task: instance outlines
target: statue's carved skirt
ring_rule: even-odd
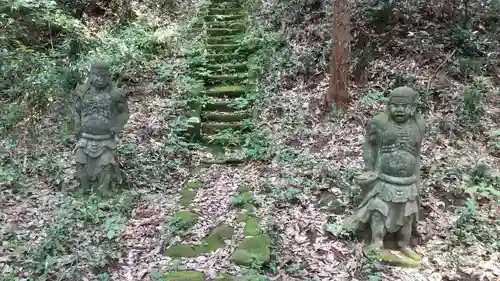
[[[373,189],[367,194],[367,198],[357,211],[356,215],[362,223],[368,223],[373,212],[378,211],[384,216],[386,231],[393,233],[398,231],[405,223],[411,223],[411,219],[417,219],[419,206],[417,199],[418,193],[416,183],[406,184],[395,184],[384,181],[380,179],[377,179]]]
[[[113,172],[115,172],[115,176],[119,176],[116,172],[119,172],[116,150],[116,142],[113,138],[105,139],[93,139],[82,137],[78,142],[75,156],[77,164],[83,164],[86,168],[82,171],[77,171],[79,177],[84,176],[79,173],[85,173],[89,176],[91,180],[95,180],[106,166],[111,166]]]

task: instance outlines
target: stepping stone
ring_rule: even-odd
[[[209,54],[205,55],[205,59],[207,63],[217,64],[220,63],[246,63],[248,59],[248,54],[244,52],[238,52],[234,53],[229,53]]]
[[[246,74],[235,74],[229,75],[231,74],[212,75],[202,74],[201,76],[204,80],[207,86],[208,85],[228,85],[243,84],[248,77],[249,76],[245,73]]]
[[[237,14],[241,13],[242,10],[239,8],[216,8],[210,7],[208,10],[208,14],[211,15],[228,15]]]
[[[244,86],[238,85],[230,85],[226,86],[221,86],[209,88],[208,90],[204,92],[204,94],[210,97],[217,97],[215,98],[226,97],[235,98],[244,96],[246,93],[246,89]]]
[[[163,281],[203,281],[207,280],[204,277],[203,273],[195,271],[178,271],[174,272],[171,272],[164,275],[161,279]]]
[[[180,227],[184,228],[188,228],[193,226],[197,221],[199,216],[195,213],[188,211],[179,211],[175,213],[174,218],[180,225]]]
[[[171,246],[166,249],[165,254],[166,256],[175,257],[195,257],[199,256],[200,253],[198,249],[194,246],[186,244],[177,244]]]
[[[213,112],[203,113],[203,117],[201,118],[205,121],[224,122],[236,122],[251,118],[251,113],[247,111],[242,111],[240,112],[225,113],[223,112]]]
[[[239,73],[243,72],[247,72],[248,68],[246,63],[225,63],[223,64],[213,64],[205,66],[205,68],[212,72],[220,74],[220,73],[239,72]]]
[[[221,123],[223,122],[217,123],[213,122],[207,123],[202,123],[202,132],[205,134],[215,134],[221,131],[229,129],[236,130],[240,130],[244,128],[244,126],[243,122],[229,122]]]
[[[239,244],[236,249],[233,253],[231,258],[234,263],[238,265],[250,266],[255,263],[261,264],[265,264],[269,262],[270,258],[270,237],[266,234],[262,234],[255,236],[245,237]]]
[[[232,236],[234,232],[233,228],[226,224],[221,224],[212,231],[212,233],[203,239],[203,244],[200,246],[199,251],[201,253],[208,253],[213,252],[220,248],[224,246],[224,240],[228,239]]]
[[[189,206],[192,201],[195,197],[196,196],[196,192],[194,190],[190,189],[183,189],[181,192],[181,197],[179,201],[180,205],[184,206],[185,207]]]
[[[227,9],[225,8],[234,9],[239,9],[240,13],[242,12],[241,7],[242,9],[242,5],[239,3],[232,1],[228,2],[211,2],[211,4],[207,7],[210,9]]]
[[[185,187],[189,189],[198,189],[202,187],[202,183],[195,181],[191,181],[186,183]]]
[[[210,36],[219,36],[234,35],[241,34],[244,32],[240,29],[222,28],[209,28],[208,27],[207,32]]]
[[[233,112],[238,111],[243,109],[247,109],[250,105],[249,104],[244,106],[245,107],[239,106],[238,107],[237,100],[231,99],[224,100],[222,99],[217,99],[213,101],[209,101],[211,102],[204,105],[204,111],[210,111],[229,112]]]
[[[241,4],[238,0],[213,0],[209,3],[214,4],[214,3],[218,4],[226,4],[228,3]]]
[[[244,23],[240,21],[223,21],[219,22],[208,22],[207,25],[208,27],[213,28],[228,28],[235,29],[243,31],[246,30],[247,25]]]
[[[236,214],[236,220],[240,222],[244,222],[248,220],[250,216],[248,215],[250,214],[244,213],[240,213]]]
[[[226,36],[214,36],[207,38],[207,43],[210,44],[220,44],[235,43],[240,42],[243,38],[243,36],[241,35],[228,35]]]
[[[244,229],[244,235],[247,236],[256,236],[262,233],[258,219],[255,217],[251,217],[246,220],[246,221]]]
[[[232,15],[206,15],[204,18],[207,22],[212,21],[228,21],[239,20],[244,18],[247,17],[247,14],[236,14]]]

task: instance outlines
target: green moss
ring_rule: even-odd
[[[185,207],[189,205],[195,197],[196,196],[196,192],[191,189],[185,189],[181,191],[181,197],[179,201],[180,204]]]
[[[214,251],[224,246],[224,241],[232,236],[234,232],[233,228],[226,224],[221,224],[212,231],[212,233],[203,239],[203,245],[201,246],[199,251],[203,253],[209,253]]]
[[[192,189],[197,189],[202,187],[202,184],[200,182],[192,181],[191,182],[187,182],[185,186],[187,187],[185,188]]]
[[[253,213],[253,212],[255,208],[256,207],[252,204],[248,204],[250,203],[246,204],[243,206],[243,210],[244,208],[247,212],[248,213]]]
[[[206,280],[201,272],[193,271],[178,271],[176,272],[170,272],[163,276],[161,280],[166,281],[204,281]]]
[[[188,228],[194,225],[196,222],[199,216],[197,214],[187,211],[180,211],[176,213],[175,213],[174,217],[177,222],[178,223],[180,228]]]
[[[246,192],[243,192],[231,199],[231,204],[237,207],[244,207],[245,205],[254,204],[256,203],[256,199],[252,192],[248,191],[244,191]]]
[[[186,244],[176,244],[178,245],[173,245],[166,249],[166,255],[172,257],[195,257],[199,255],[199,253],[198,249],[193,246]]]
[[[231,85],[227,86],[222,86],[210,88],[207,92],[210,93],[220,93],[231,92],[235,92],[246,91],[246,89],[244,86],[236,85]]]
[[[244,235],[247,236],[254,236],[258,235],[262,233],[258,219],[255,217],[250,217],[246,222],[244,229]]]
[[[240,222],[245,222],[249,217],[250,216],[246,213],[240,213],[236,214],[236,220]]]
[[[238,265],[242,265],[249,266],[255,263],[260,264],[265,264],[269,262],[270,258],[270,251],[269,247],[270,243],[270,237],[265,234],[260,234],[262,235],[248,237],[244,238],[233,253],[232,258],[233,262]]]
[[[226,274],[225,274],[221,276],[220,276],[215,279],[215,281],[236,281],[236,279],[230,275]]]

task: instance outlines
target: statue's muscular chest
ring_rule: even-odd
[[[382,135],[381,146],[380,148],[382,153],[387,153],[397,151],[405,151],[410,153],[415,156],[418,152],[421,142],[421,138],[420,131],[416,122],[409,122],[405,124],[395,124],[391,122],[388,125],[385,131]]]
[[[82,106],[83,116],[93,115],[95,114],[99,115],[103,117],[110,117],[112,112],[112,101],[111,96],[107,93],[102,93],[88,92],[84,97],[82,101]]]

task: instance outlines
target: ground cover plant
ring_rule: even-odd
[[[0,105],[0,238],[0,280],[184,280],[358,280],[495,280],[499,279],[500,113],[498,27],[500,6],[498,1],[357,1],[352,7],[351,105],[345,110],[334,108],[326,115],[323,100],[328,87],[328,60],[331,49],[331,2],[303,1],[246,0],[233,7],[231,1],[151,2],[121,1],[15,1],[0,1],[2,71]],[[429,124],[422,154],[423,207],[424,219],[418,224],[423,236],[417,248],[424,258],[422,269],[408,269],[386,266],[362,256],[362,242],[340,226],[353,209],[352,177],[363,169],[361,150],[367,121],[384,106],[388,89],[407,84],[420,93],[419,109]],[[114,81],[127,93],[131,116],[120,139],[118,152],[128,185],[114,198],[104,199],[94,195],[78,196],[74,191],[77,184],[74,174],[73,89],[83,80],[90,60],[101,56],[111,63]],[[192,104],[214,105],[213,99],[192,94],[206,91],[197,71],[212,58],[205,51],[207,41],[236,49],[231,55],[249,55],[245,68],[252,90],[232,100],[229,107],[239,109],[254,108],[250,117],[246,115],[241,127],[221,131],[211,136],[209,142],[224,147],[239,146],[246,161],[237,165],[202,165],[207,153],[204,145],[187,138]],[[242,32],[223,44],[209,34],[234,28]],[[228,15],[246,14],[223,23],[214,11]],[[214,79],[214,66],[201,73]],[[241,64],[232,62],[235,72]]]

